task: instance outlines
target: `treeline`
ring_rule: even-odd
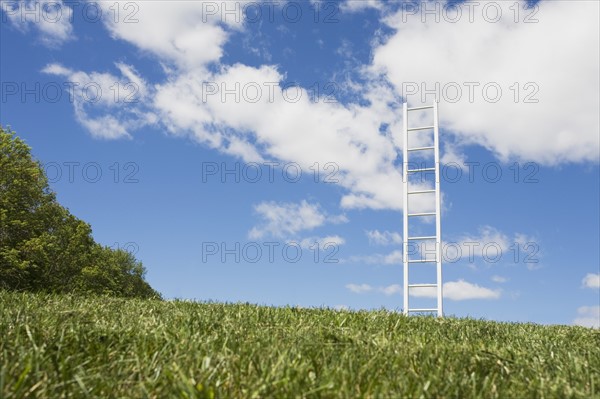
[[[0,127],[0,289],[64,293],[105,294],[117,296],[150,298],[160,296],[144,279],[145,267],[129,252],[100,245],[94,241],[90,225],[77,218],[57,202],[55,195],[49,188],[48,180],[40,164],[32,158],[30,148],[12,130]]]

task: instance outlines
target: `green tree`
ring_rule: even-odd
[[[22,255],[21,247],[25,243],[49,230],[52,216],[56,211],[55,199],[53,193],[49,189],[47,180],[38,163],[32,160],[30,153],[30,148],[11,131],[6,132],[0,126],[0,279],[2,286],[8,286],[14,288],[29,288],[32,280],[27,276],[35,266],[30,264]]]
[[[102,247],[93,240],[91,227],[74,216],[57,202],[54,193],[50,190],[47,179],[40,164],[32,158],[30,149],[15,133],[0,126],[0,288],[18,290],[91,293],[135,297],[156,297],[160,295],[144,280],[145,268],[128,252]]]

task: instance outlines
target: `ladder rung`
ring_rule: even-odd
[[[411,111],[420,110],[426,109],[433,108],[432,104],[431,106],[422,106],[410,108],[407,108],[407,111]]]
[[[422,260],[408,260],[407,263],[437,263],[437,260],[424,260],[420,259]]]
[[[437,239],[437,236],[418,236],[414,237],[408,237],[407,240],[426,240]]]
[[[417,169],[407,170],[408,173],[422,172],[429,171],[434,171],[437,169],[435,168],[423,168],[421,169]]]
[[[411,288],[433,288],[437,287],[437,284],[433,283],[431,284],[409,284],[408,287]]]
[[[415,213],[406,215],[409,217],[418,216],[435,216],[436,214],[436,212],[427,212],[425,213]]]
[[[407,193],[409,194],[414,194],[431,193],[435,193],[435,190],[416,190],[418,191],[413,191]]]
[[[436,148],[433,146],[427,146],[425,147],[418,147],[407,149],[408,152],[415,151],[428,150],[432,150]]]
[[[408,127],[407,131],[413,131],[426,130],[433,129],[436,127],[434,126],[421,126],[423,127],[409,128]]]
[[[436,308],[417,308],[413,309],[408,309],[408,312],[436,312],[439,310]]]

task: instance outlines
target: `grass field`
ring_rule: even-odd
[[[466,319],[415,317],[408,318],[389,311],[338,311],[323,309],[274,308],[251,305],[134,300],[24,294],[0,292],[0,398],[37,397],[44,398],[77,397],[119,398],[224,397],[248,398],[259,397],[337,397],[341,398],[364,397],[390,398],[407,397],[484,397],[519,398],[600,397],[600,331],[580,327],[500,323]]]

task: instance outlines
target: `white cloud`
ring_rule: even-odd
[[[401,250],[395,250],[387,254],[358,255],[350,256],[349,258],[341,260],[340,263],[357,263],[374,264],[397,265],[402,264],[403,260]]]
[[[600,274],[597,274],[589,273],[583,278],[582,283],[583,287],[595,289],[600,288]]]
[[[157,121],[154,113],[148,110],[144,102],[149,96],[148,84],[139,75],[132,66],[121,63],[115,63],[116,69],[120,72],[120,76],[107,73],[74,71],[60,64],[53,63],[42,69],[43,73],[60,76],[66,79],[69,84],[69,95],[72,100],[77,120],[95,137],[106,139],[131,138],[130,132]]]
[[[400,264],[403,262],[402,251],[400,250],[395,250],[388,254],[383,257],[383,263],[392,265],[393,264]]]
[[[306,174],[312,174],[311,167],[317,163],[323,168],[327,164],[334,168],[326,175],[350,191],[341,199],[341,205],[346,208],[401,209],[401,175],[395,164],[397,150],[389,137],[378,133],[381,123],[398,124],[397,113],[388,112],[387,103],[392,100],[391,93],[374,84],[366,93],[373,97],[371,106],[344,105],[324,101],[312,102],[307,91],[301,88],[280,89],[279,84],[285,79],[274,66],[264,66],[257,68],[236,64],[224,67],[216,74],[201,71],[180,74],[162,85],[158,85],[155,106],[163,121],[172,132],[190,132],[198,140],[227,153],[232,137],[253,144],[266,157],[287,163],[296,162]],[[241,94],[237,97],[222,93],[237,87]],[[265,115],[277,115],[266,119]]]
[[[402,244],[402,238],[400,234],[396,232],[385,231],[381,232],[377,230],[367,230],[365,232],[369,240],[369,244],[379,245]]]
[[[440,164],[446,166],[446,171],[449,180],[456,178],[455,175],[458,176],[459,171],[464,172],[468,170],[466,162],[466,155],[462,153],[459,147],[456,143],[445,143],[444,150],[440,159]]]
[[[494,290],[480,286],[476,284],[470,283],[461,279],[457,281],[444,283],[443,287],[444,297],[456,301],[474,299],[496,299],[500,298],[501,292],[500,290]]]
[[[470,283],[460,279],[456,281],[447,282],[443,284],[443,296],[448,299],[458,301],[476,299],[499,299],[501,295],[501,290],[494,290],[471,283]],[[409,291],[411,296],[433,298],[437,297],[436,288],[413,288]]]
[[[504,283],[508,281],[508,278],[496,275],[495,275],[490,279],[494,282],[499,283]]]
[[[165,67],[167,78],[164,82],[155,84],[145,102],[151,113],[139,111],[144,116],[153,115],[175,136],[190,136],[211,148],[252,161],[267,159],[297,163],[307,175],[311,173],[310,167],[317,163],[323,167],[327,164],[334,166],[333,179],[347,191],[340,200],[343,208],[402,209],[401,175],[396,165],[401,125],[397,97],[383,77],[374,75],[360,87],[361,105],[311,100],[308,91],[302,88],[280,89],[286,77],[274,66],[218,65],[230,31],[244,29],[243,22],[223,21],[222,16],[206,15],[206,7],[214,6],[215,2],[179,2],[167,5],[163,2],[139,2],[135,23],[115,22],[107,18],[104,22],[114,38],[124,40],[154,55]],[[111,113],[94,119],[75,103],[76,116],[96,136],[113,138],[129,137],[131,128],[145,126],[145,118],[133,119]],[[98,133],[101,122],[113,128],[105,132]],[[238,87],[238,96],[222,94]],[[380,134],[380,126],[388,125],[388,133]],[[415,211],[421,204],[415,201]]]
[[[379,288],[379,291],[388,296],[401,293],[402,289],[401,285],[397,284],[393,284],[388,286],[382,287]]]
[[[383,9],[384,3],[380,0],[345,0],[340,7],[341,10],[347,12],[360,12],[365,10],[371,8],[379,10]]]
[[[340,223],[340,216],[334,216],[331,217],[324,212],[318,203],[312,204],[303,200],[299,203],[279,203],[272,201],[260,203],[254,207],[255,212],[261,217],[263,223],[258,226],[253,227],[249,233],[249,238],[254,239],[260,239],[266,236],[283,237],[293,235],[301,231],[313,229],[323,225],[328,222],[333,223]],[[331,239],[336,239],[339,243],[342,237],[332,236]]]
[[[353,44],[349,40],[343,39],[340,46],[336,50],[336,54],[342,57],[347,58],[353,58]]]
[[[586,327],[600,328],[600,306],[583,306],[578,308],[577,313],[578,313],[578,317],[574,319],[573,324]]]
[[[490,264],[501,262],[525,263],[527,268],[531,270],[539,268],[539,261],[542,255],[539,249],[538,239],[534,237],[521,233],[514,233],[512,237],[494,227],[487,225],[479,226],[477,234],[464,234],[454,241],[443,242],[443,249],[444,261],[454,263],[458,261],[466,261],[473,263],[476,258],[482,258]]]
[[[243,6],[249,1],[223,2],[198,0],[173,3],[165,2],[137,2],[135,9],[130,11],[134,24],[124,18],[110,18],[116,3],[122,11],[129,2],[100,2],[106,17],[102,20],[113,37],[124,40],[169,62],[181,69],[187,70],[205,67],[209,63],[218,61],[223,53],[223,47],[229,36],[228,29],[241,30],[244,24]]]
[[[354,293],[360,294],[372,291],[373,287],[367,284],[347,284],[346,287],[349,290]]]
[[[307,249],[314,249],[315,243],[322,250],[329,250],[332,248],[338,247],[345,244],[345,239],[337,235],[332,236],[327,236],[323,237],[315,236],[305,238],[300,240],[299,244],[302,248]]]
[[[166,67],[167,79],[156,85],[147,103],[167,130],[177,136],[188,135],[214,149],[250,160],[273,159],[285,162],[296,162],[310,175],[309,168],[317,162],[321,165],[330,164],[335,166],[335,180],[349,191],[341,200],[342,207],[350,208],[401,209],[401,176],[395,164],[398,149],[394,139],[401,125],[397,108],[390,110],[390,104],[398,104],[398,99],[384,79],[377,76],[359,89],[366,105],[343,104],[323,101],[312,102],[306,89],[281,90],[280,86],[286,77],[274,66],[218,65],[230,32],[244,28],[243,17],[239,23],[230,18],[224,22],[223,10],[207,14],[207,7],[224,6],[220,3],[199,1],[168,4],[161,2],[142,2],[135,15],[136,23],[115,22],[108,17],[104,21],[113,38],[124,40],[153,55]],[[107,120],[113,128],[111,137],[127,137],[130,130],[110,114]],[[241,94],[237,99],[231,95],[222,97],[222,92],[239,86]],[[89,128],[97,128],[88,122],[80,110],[76,109],[83,124]],[[390,134],[379,134],[381,124],[389,125]],[[215,87],[219,88],[217,92],[207,92]],[[256,86],[261,91],[256,98]]]
[[[328,215],[328,222],[334,224],[339,224],[348,223],[349,221],[348,217],[345,214],[341,213],[343,214],[332,215]]]
[[[511,244],[509,238],[506,234],[491,226],[487,225],[478,228],[478,235],[465,235],[460,238],[459,243],[464,247],[476,244],[478,248],[491,244],[498,248],[503,252],[507,251]],[[483,251],[479,250],[474,252],[481,255]]]
[[[375,291],[379,292],[387,296],[398,294],[402,292],[402,287],[398,284],[394,284],[387,286],[374,287],[368,284],[362,283],[364,284],[347,284],[346,287],[349,290],[354,293],[360,294]]]
[[[152,86],[145,103],[151,108],[128,123],[120,122],[122,116],[110,114],[92,124],[75,108],[83,124],[96,132],[101,121],[114,127],[102,137],[128,137],[135,126],[144,126],[151,115],[175,136],[188,136],[214,149],[252,161],[271,159],[283,162],[295,162],[309,175],[312,164],[335,165],[335,181],[346,190],[340,201],[342,208],[402,210],[402,179],[396,163],[403,135],[399,107],[402,82],[417,80],[440,81],[501,79],[501,83],[540,79],[540,104],[512,104],[508,95],[496,104],[478,102],[441,105],[441,122],[456,135],[444,153],[445,161],[462,159],[460,143],[478,143],[492,149],[503,159],[511,155],[549,162],[597,160],[597,98],[595,90],[598,84],[596,59],[589,54],[597,48],[592,24],[580,24],[580,28],[561,32],[562,21],[567,15],[582,21],[596,5],[584,1],[579,8],[562,2],[541,3],[540,24],[489,23],[425,24],[414,18],[398,23],[399,15],[388,17],[386,22],[399,31],[375,49],[373,65],[354,67],[363,80],[356,93],[362,102],[345,104],[310,100],[308,90],[301,88],[280,89],[287,76],[276,66],[220,65],[223,48],[232,32],[245,29],[243,19],[224,19],[223,9],[207,13],[207,8],[226,3],[200,2],[139,2],[138,23],[115,23],[109,19],[104,22],[114,38],[124,40],[153,55],[165,68],[167,79]],[[417,212],[431,210],[433,199],[419,197],[411,207]],[[565,65],[551,57],[562,52],[561,60],[593,60]],[[223,92],[237,87],[238,97]],[[418,62],[404,62],[408,57],[417,57]],[[388,126],[385,132],[379,132],[383,124]],[[571,101],[582,107],[574,110]],[[512,15],[508,9],[504,14],[508,19]],[[472,57],[471,52],[484,56]]]
[[[74,38],[73,32],[72,21],[73,9],[69,7],[61,0],[22,0],[18,1],[0,1],[0,8],[6,17],[3,17],[3,22],[7,19],[18,29],[24,32],[33,27],[39,31],[39,39],[45,45],[51,47],[59,46],[65,42]]]
[[[457,14],[438,12],[439,22],[435,24],[434,15],[423,16],[417,9],[414,16],[404,9],[384,19],[396,31],[386,42],[375,49],[372,70],[387,75],[399,93],[403,92],[413,104],[421,104],[422,83],[429,89],[434,89],[438,81],[441,89],[440,123],[463,143],[476,143],[491,149],[502,161],[514,158],[554,165],[565,162],[598,161],[600,140],[598,115],[599,57],[598,15],[600,3],[587,1],[540,1],[534,24],[523,21],[533,10],[520,9],[519,22],[514,22],[513,2],[480,2],[458,5],[463,12],[457,22],[448,22]],[[484,85],[489,83],[500,86],[503,93],[497,102],[486,101],[482,93]],[[457,85],[462,88],[462,96],[454,104],[454,92],[448,89]],[[535,87],[537,103],[524,103],[525,97],[535,91]],[[416,83],[420,95],[409,95],[408,85]],[[469,99],[468,82],[475,82],[473,101]],[[502,17],[498,22],[491,22],[499,6]],[[568,29],[562,29],[566,21],[579,21]],[[431,2],[420,2],[417,6],[433,8]],[[515,102],[516,81],[521,97]],[[495,97],[494,89],[489,89],[488,98]],[[468,6],[474,7],[474,12],[470,14]],[[429,96],[426,102],[433,102],[433,96]]]
[[[442,248],[443,261],[450,264],[460,262],[466,262],[474,267],[475,262],[482,260],[489,265],[500,263],[504,264],[511,263],[525,263],[528,269],[540,268],[538,261],[541,256],[536,238],[520,233],[515,233],[512,237],[489,225],[478,227],[478,234],[463,234],[454,241],[444,241]],[[380,253],[365,255],[354,255],[342,260],[341,263],[354,263],[399,265],[403,264],[402,250],[398,249],[386,254]],[[408,253],[411,259],[435,260],[435,246],[433,241],[424,241],[420,243],[409,242]],[[386,231],[382,232],[375,230],[365,232],[371,244],[385,245],[390,244],[402,244],[402,239],[399,233]],[[494,276],[495,282],[504,282],[500,276]]]

